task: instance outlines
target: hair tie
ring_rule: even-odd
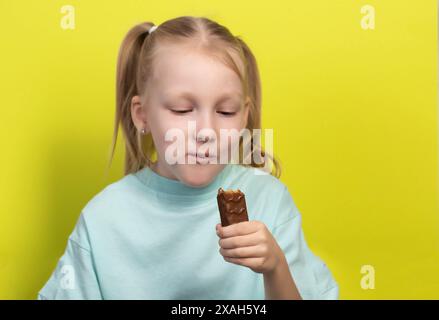
[[[155,25],[151,27],[148,31],[149,35],[150,34],[158,28],[158,26],[155,26]]]

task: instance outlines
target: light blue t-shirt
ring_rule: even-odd
[[[144,168],[108,186],[90,200],[83,209],[76,225],[68,240],[65,251],[52,275],[38,295],[38,299],[265,299],[263,276],[246,267],[226,262],[219,252],[219,245],[215,227],[220,220],[216,197],[218,189],[239,189],[245,194],[249,219],[262,221],[271,232],[286,256],[292,276],[303,299],[338,299],[338,287],[325,263],[309,250],[301,226],[301,216],[286,186],[279,179],[265,174],[259,169],[229,163],[208,186],[201,188],[190,187],[178,181],[160,176],[149,168]]]

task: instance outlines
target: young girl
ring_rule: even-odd
[[[125,176],[100,192],[84,207],[74,230],[68,240],[66,249],[51,277],[39,293],[38,299],[334,299],[338,297],[338,287],[326,265],[308,249],[301,227],[301,216],[287,188],[278,178],[280,174],[279,162],[271,156],[275,174],[264,174],[261,165],[252,160],[249,164],[220,163],[218,156],[231,146],[219,147],[220,129],[259,129],[261,121],[261,100],[259,75],[255,58],[243,40],[231,34],[228,29],[209,19],[196,17],[179,17],[165,22],[157,27],[150,23],[143,23],[132,28],[125,37],[120,50],[117,69],[117,108],[112,154],[116,144],[118,128],[122,127],[126,145]],[[249,221],[221,227],[216,195],[219,188],[241,190],[245,195]],[[171,141],[167,136],[174,128],[184,133],[185,143],[196,145],[196,151],[184,153],[185,163],[169,161]],[[188,125],[192,120],[196,125],[195,133],[189,132]],[[208,151],[199,152],[204,144],[210,144]],[[268,155],[261,149],[261,155]]]

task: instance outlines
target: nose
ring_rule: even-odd
[[[199,144],[203,144],[207,142],[212,143],[217,139],[214,127],[214,122],[213,118],[210,114],[206,112],[199,116],[196,121],[196,126],[197,128],[194,139],[197,143],[197,145]]]
[[[211,128],[203,128],[198,131],[196,139],[197,143],[203,144],[207,142],[211,143],[215,141],[216,140],[216,136],[215,131]]]

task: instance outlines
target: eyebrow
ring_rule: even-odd
[[[228,92],[221,94],[218,99],[217,103],[223,102],[229,100],[233,100],[237,99],[241,100],[242,95],[240,93],[234,92]],[[180,92],[175,94],[171,92],[165,94],[165,96],[170,96],[174,98],[179,98],[187,100],[193,103],[196,99],[191,92]]]

